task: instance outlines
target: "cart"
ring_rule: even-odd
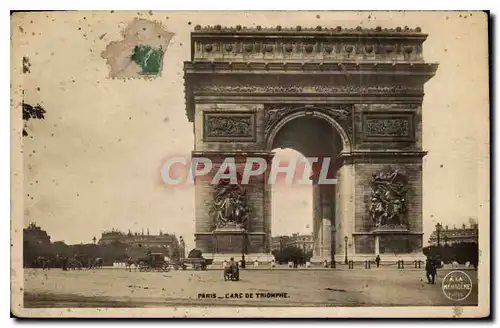
[[[239,268],[237,265],[236,268],[232,268],[230,267],[224,268],[224,280],[227,281],[239,281]]]
[[[145,272],[155,271],[162,272],[160,271],[167,272],[170,270],[170,263],[164,260],[164,257],[162,253],[151,253],[150,256],[139,259],[139,271],[142,272],[147,271]]]
[[[207,271],[207,266],[212,264],[214,260],[210,259],[198,258],[187,258],[185,259],[179,260],[176,265],[183,270],[186,270],[188,267],[188,265],[191,265],[192,269],[195,270]]]

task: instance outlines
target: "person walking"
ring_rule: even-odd
[[[427,258],[426,263],[426,268],[425,266],[427,281],[428,279],[428,284],[434,284],[435,282],[435,278],[437,273],[436,264],[431,258]]]
[[[375,261],[377,269],[378,267],[379,269],[380,261],[380,257],[381,256],[377,255]]]
[[[67,271],[68,261],[68,257],[66,256],[65,255],[62,259],[62,269],[63,271]]]
[[[243,253],[241,261],[241,268],[245,268],[246,266],[245,256]]]

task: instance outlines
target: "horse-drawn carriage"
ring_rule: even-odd
[[[145,271],[149,272],[153,270],[156,271],[162,271],[166,272],[170,270],[170,264],[167,260],[166,262],[162,253],[151,253],[150,255],[143,258],[139,258],[138,261],[138,265],[139,271],[143,272]]]
[[[207,266],[211,264],[213,260],[202,258],[186,258],[188,259],[183,259],[178,262],[178,266],[185,270],[187,269],[188,265],[191,265],[194,270],[200,270],[204,271],[207,270]]]
[[[230,280],[231,281],[239,281],[239,268],[237,264],[235,267],[231,266],[226,266],[228,267],[224,268],[224,280],[226,281]]]

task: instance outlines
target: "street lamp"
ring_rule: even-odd
[[[348,238],[347,236],[344,237],[345,245],[345,264],[348,264],[347,250],[347,246]]]
[[[331,254],[330,263],[330,267],[332,268],[336,268],[335,260],[336,246],[335,240],[335,236],[333,235],[331,239],[331,243],[330,245],[331,251],[330,256]]]
[[[96,240],[97,240],[95,236],[92,238],[94,247],[92,247],[92,252],[95,258],[97,255],[96,244]]]
[[[242,245],[241,253],[242,251],[241,258],[241,268],[246,268],[246,264],[245,255],[247,253],[248,237],[247,233],[245,231],[242,237]]]
[[[437,223],[435,227],[436,228],[437,238],[437,246],[439,250],[440,247],[440,233],[442,229],[442,225],[439,223]]]
[[[307,244],[303,243],[303,255],[304,259],[303,257],[304,265],[306,262],[306,245]]]
[[[179,241],[180,250],[179,251],[179,255],[180,259],[184,259],[185,255],[185,244],[184,240],[182,236],[180,236]]]

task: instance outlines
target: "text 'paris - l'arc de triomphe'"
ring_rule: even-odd
[[[211,158],[215,170],[228,157],[234,157],[239,171],[248,157],[264,158],[270,162],[273,156],[272,149],[288,146],[308,157],[334,157],[330,169],[337,178],[337,184],[317,184],[317,169],[313,168],[313,261],[344,260],[344,253],[351,260],[373,259],[378,253],[382,259],[422,259],[423,226],[422,213],[422,162],[426,152],[422,150],[422,106],[425,82],[435,75],[438,65],[424,62],[422,46],[427,37],[419,28],[371,29],[281,28],[203,27],[197,26],[191,36],[191,61],[184,64],[187,119],[194,124],[195,143],[193,157]],[[195,243],[205,256],[218,262],[231,256],[266,262],[271,259],[271,184],[267,183],[267,172],[246,185],[213,185],[207,180],[195,180]]]

